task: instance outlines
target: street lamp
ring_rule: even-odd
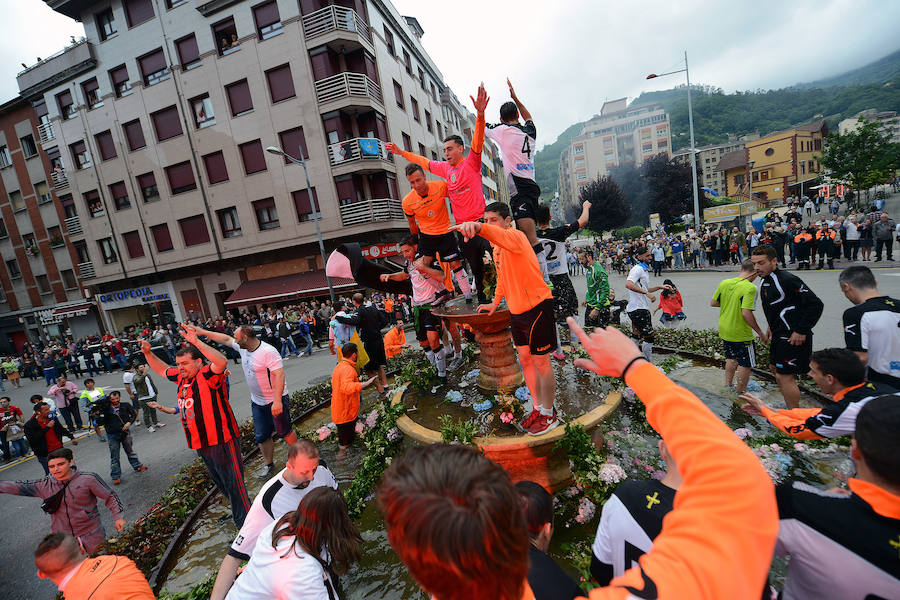
[[[803,177],[805,174],[805,168],[806,160],[800,160],[801,169],[800,178],[800,199],[802,202],[803,196],[803,184],[804,182]]]
[[[752,203],[753,200],[752,187],[753,177],[752,179],[753,168],[755,164],[755,161],[748,161],[747,165],[749,170],[748,177],[749,175],[749,199]]]
[[[676,73],[685,72],[687,84],[687,94],[689,117],[690,143],[693,191],[694,211],[694,226],[699,228],[700,222],[700,218],[698,188],[696,169],[696,156],[692,108],[691,92],[689,74],[689,68],[686,50],[684,54],[685,65],[684,69],[658,74],[651,74],[646,77],[648,80]],[[672,138],[670,130],[670,140]]]
[[[307,190],[313,212],[313,219],[315,226],[320,253],[323,260],[323,268],[326,268],[327,258],[325,252],[324,244],[319,223],[321,216],[321,211],[314,196],[308,173],[308,170],[303,155],[302,148],[298,148],[300,157],[299,160],[278,147],[271,146],[266,148],[266,152],[281,156],[294,164],[298,164],[302,166],[305,174]],[[335,295],[331,280],[326,271],[326,279],[332,304],[336,301]]]

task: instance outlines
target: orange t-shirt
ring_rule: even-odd
[[[65,586],[63,593],[65,600],[83,600],[89,598],[93,600],[155,600],[155,597],[146,579],[130,558],[109,554],[85,560],[76,573]]]
[[[428,181],[428,195],[423,197],[414,189],[410,191],[402,201],[402,208],[407,217],[415,218],[420,232],[429,235],[438,235],[447,234],[450,224],[449,214],[446,203],[446,199],[448,195],[447,183],[443,181]]]
[[[405,333],[402,329],[398,331],[396,328],[391,328],[384,336],[384,345],[386,358],[390,358],[402,352],[403,347],[406,343]]]
[[[552,298],[552,293],[543,278],[536,255],[525,234],[513,228],[503,228],[483,223],[479,234],[493,244],[493,258],[497,273],[497,283],[493,303],[498,304],[505,298],[511,314],[522,314],[533,308],[545,300]]]

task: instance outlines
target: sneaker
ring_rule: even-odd
[[[452,298],[452,293],[448,290],[444,289],[437,292],[434,299],[431,303],[431,306],[437,307],[448,301],[448,300]]]
[[[468,305],[472,305],[473,303],[473,299],[471,296],[467,296],[466,298],[465,296],[465,304]]]
[[[454,356],[449,365],[448,364],[448,369],[452,371],[456,370],[462,366],[464,362],[463,356]]]
[[[107,441],[105,437],[101,436],[99,438],[98,436],[98,441],[102,443],[106,443]]]
[[[531,413],[519,424],[523,429],[528,430],[534,423],[540,415],[539,410],[533,409]]]
[[[538,417],[528,430],[528,434],[536,436],[541,435],[546,433],[558,426],[559,422],[554,409],[554,413],[549,417],[539,413]]]
[[[136,471],[134,472],[140,472],[147,471],[148,469],[148,467],[144,465],[142,465],[134,470]]]
[[[270,464],[265,466],[262,470],[257,473],[256,476],[259,479],[267,479],[274,475],[275,471],[274,464]]]
[[[121,479],[119,478],[114,478],[112,481],[113,485],[118,485],[121,483]]]
[[[553,358],[554,358],[560,361],[565,361],[566,358],[564,353],[561,350],[557,350],[552,353]]]
[[[157,430],[156,429],[154,426],[150,426],[149,428],[148,426],[148,432],[153,433]]]

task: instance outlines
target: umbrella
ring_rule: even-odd
[[[715,197],[719,197],[719,193],[715,190],[707,187],[702,187],[701,189],[705,192],[710,194]]]

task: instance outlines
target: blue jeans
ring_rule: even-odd
[[[10,443],[16,452],[19,457],[24,457],[28,452],[27,446],[24,437],[19,439],[10,441]]]
[[[127,365],[127,360],[125,356],[121,354],[117,354],[116,356],[116,360],[122,370],[126,370],[125,369]]]
[[[89,360],[85,360],[85,366],[88,372],[88,377],[93,377],[95,370],[99,374],[99,370],[93,358]]]
[[[232,510],[232,515],[235,525],[240,529],[243,524],[250,506],[250,501],[243,480],[243,465],[239,445],[235,438],[227,442],[198,449],[197,452],[207,468],[212,479],[219,491],[229,499]]]
[[[303,352],[307,354],[311,354],[313,349],[313,340],[311,334],[300,334],[305,341],[307,345]]]
[[[289,351],[295,354],[299,354],[293,340],[289,337],[281,339],[281,349],[280,353],[282,358],[283,358],[287,355]]]
[[[55,382],[57,376],[57,372],[55,367],[50,367],[52,368],[47,368],[43,369],[43,371],[47,385],[52,386]]]
[[[35,455],[37,460],[42,467],[46,476],[50,476],[48,464],[49,460],[48,456],[39,456]]]
[[[107,432],[107,437],[110,453],[111,470],[110,473],[112,479],[118,479],[121,477],[120,456],[120,448],[125,450],[126,455],[131,465],[135,470],[139,469],[142,465],[133,449],[133,440],[130,432],[113,434]]]
[[[674,267],[677,268],[683,268],[684,266],[683,260],[683,256],[682,252],[676,252],[678,253],[673,253],[674,259]]]

